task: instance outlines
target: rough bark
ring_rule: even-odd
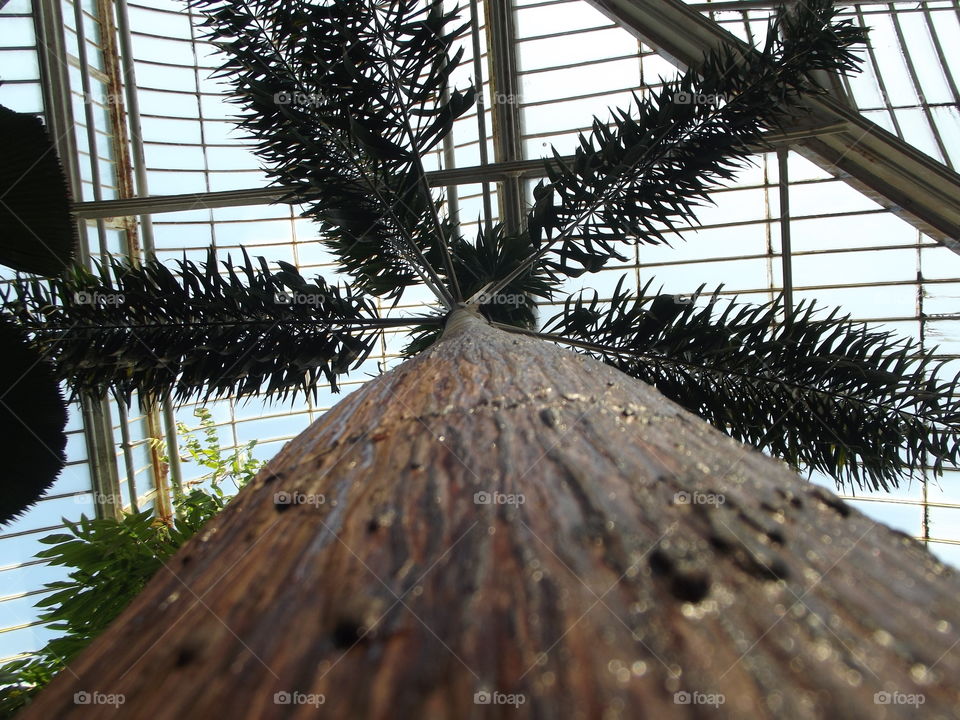
[[[23,714],[23,718],[115,717],[113,706],[74,703],[77,692],[122,694],[124,718],[565,718],[948,718],[960,716],[959,577],[911,539],[874,522],[826,491],[801,480],[779,463],[736,443],[643,385],[591,359],[467,318],[424,354],[361,387],[286,446],[209,526],[178,553],[121,616]],[[524,503],[478,503],[477,492],[523,497]],[[474,702],[483,691],[502,693],[490,705]],[[296,693],[297,703],[277,703],[275,693]]]

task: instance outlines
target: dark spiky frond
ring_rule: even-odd
[[[613,110],[612,125],[595,118],[590,136],[581,135],[573,160],[565,163],[556,152],[546,163],[549,182],[541,182],[534,191],[535,203],[528,216],[528,230],[552,271],[571,276],[597,271],[613,258],[626,259],[617,252],[623,243],[662,243],[677,224],[696,222],[695,210],[709,201],[708,193],[733,177],[764,144],[764,132],[797,120],[801,98],[821,91],[809,77],[816,70],[854,72],[859,64],[851,48],[865,41],[865,31],[846,20],[836,22],[832,0],[813,0],[798,4],[795,12],[781,12],[770,26],[763,51],[744,52],[724,46],[708,54],[700,65],[642,97],[635,95],[633,108]]]
[[[536,299],[547,299],[564,278],[603,268],[628,242],[664,243],[674,226],[695,221],[695,211],[762,146],[764,133],[797,119],[802,95],[819,92],[809,75],[817,69],[851,73],[857,66],[850,48],[863,41],[863,30],[836,19],[830,0],[809,0],[773,23],[763,51],[716,50],[689,72],[616,113],[612,129],[598,120],[570,163],[547,160],[549,181],[538,186],[525,231],[508,236],[500,226],[481,232],[473,243],[458,236],[426,184],[421,157],[443,139],[474,102],[473,90],[442,92],[461,55],[450,50],[464,29],[438,0],[188,0],[205,18],[209,36],[228,56],[220,71],[231,79],[245,129],[275,180],[291,188],[285,200],[304,204],[356,289],[331,287],[319,278],[309,284],[289,265],[272,274],[262,259],[220,272],[212,257],[204,267],[182,262],[179,276],[154,261],[140,268],[113,261],[96,276],[80,271],[44,283],[20,277],[8,293],[5,312],[23,324],[36,347],[55,358],[58,373],[76,390],[112,391],[120,398],[173,391],[177,399],[307,392],[360,364],[385,326],[414,325],[410,354],[428,346],[439,334],[444,314],[393,321],[379,316],[369,294],[399,298],[405,288],[425,282],[446,307],[468,297],[493,322],[534,333]],[[573,297],[547,327],[559,341],[572,344],[643,380],[735,437],[802,466],[819,469],[842,481],[887,488],[929,461],[936,471],[958,460],[956,384],[935,380],[934,361],[914,345],[802,306],[788,325],[776,322],[781,306],[703,308],[648,294],[634,300],[619,286],[611,303]],[[310,302],[278,303],[280,293],[312,297]]]
[[[73,258],[77,241],[76,224],[71,214],[69,187],[53,141],[39,117],[13,111],[0,105],[0,135],[4,142],[3,161],[0,165],[0,263],[20,271],[52,276],[62,271]]]
[[[229,260],[219,267],[212,249],[205,264],[181,260],[177,273],[156,260],[138,267],[114,258],[94,274],[78,267],[63,276],[42,282],[19,276],[6,291],[4,313],[14,318],[30,335],[33,346],[54,360],[59,376],[76,392],[86,390],[99,394],[108,389],[128,404],[133,392],[157,396],[169,390],[178,401],[261,394],[282,399],[299,392],[315,395],[317,385],[325,381],[337,389],[337,377],[358,366],[370,353],[380,329],[395,323],[379,317],[373,300],[329,283],[319,276],[309,283],[290,264],[278,263],[282,270],[272,273],[263,257],[255,264],[244,251],[242,265],[234,268]]]
[[[502,277],[525,261],[535,249],[531,247],[528,236],[524,233],[507,234],[502,224],[498,223],[488,228],[481,226],[473,243],[460,237],[451,244],[452,264],[458,277],[458,285],[467,297],[480,293],[498,278]],[[537,300],[549,300],[559,287],[557,281],[541,267],[525,271],[500,292],[479,297],[477,308],[482,315],[493,321],[524,328],[533,328],[537,323]],[[406,357],[420,352],[438,339],[443,329],[438,324],[416,328],[412,332],[413,340],[402,351]],[[439,260],[437,251],[433,250],[426,255],[429,261]]]
[[[930,463],[937,474],[960,459],[960,376],[950,381],[936,379],[940,364],[918,344],[840,317],[837,310],[825,316],[812,303],[799,305],[788,323],[781,320],[784,307],[780,300],[762,305],[729,304],[719,313],[714,293],[706,305],[696,305],[701,291],[690,297],[649,294],[650,282],[635,296],[624,288],[622,278],[610,301],[601,302],[595,294],[570,296],[561,312],[550,319],[543,330],[570,341],[631,376],[654,385],[659,391],[734,437],[788,461],[792,466],[819,469],[841,482],[887,490],[905,477],[921,477],[924,463]]]
[[[0,375],[0,428],[3,434],[3,477],[0,495],[0,525],[8,522],[38,500],[50,487],[65,464],[67,408],[50,362],[28,344],[24,330],[0,315],[0,345],[3,349],[3,371]]]
[[[442,241],[435,200],[428,189],[420,158],[450,132],[453,122],[475,104],[474,89],[453,90],[445,101],[440,93],[464,51],[451,55],[449,49],[467,26],[455,25],[456,11],[444,12],[442,0],[391,0],[385,3],[363,0],[317,3],[304,0],[192,0],[190,4],[204,15],[209,38],[228,55],[220,70],[233,84],[235,101],[244,109],[240,126],[255,139],[257,152],[276,181],[293,187],[286,199],[309,206],[305,214],[319,222],[324,240],[336,254],[344,270],[354,276],[356,288],[378,295],[399,296],[405,288],[422,281],[442,288],[438,273],[423,261],[423,252]]]
[[[457,273],[459,284],[467,298],[482,291],[496,280],[518,267],[536,250],[525,233],[510,234],[506,232],[504,226],[498,223],[488,228],[480,228],[473,243],[461,238],[452,245],[453,264]],[[536,321],[536,304],[539,299],[550,299],[559,286],[556,280],[540,266],[526,271],[497,293],[484,295],[479,299],[478,308],[481,313],[492,320],[522,327],[533,327]]]

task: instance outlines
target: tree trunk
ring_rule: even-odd
[[[460,312],[440,343],[348,396],[281,451],[217,518],[175,555],[126,611],[24,711],[22,718],[115,717],[115,701],[123,718],[488,718],[960,718],[959,578],[912,539],[878,524],[774,461],[730,439],[644,385],[596,361],[533,339],[497,330]]]

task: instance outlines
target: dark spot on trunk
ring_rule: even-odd
[[[789,491],[785,490],[782,488],[777,488],[776,493],[783,499],[789,502],[792,507],[799,509],[803,507],[803,502],[800,497]]]
[[[296,504],[293,497],[285,493],[277,493],[274,498],[274,504],[276,512],[281,513],[291,509]]]
[[[779,546],[782,546],[786,544],[784,535],[781,530],[777,529],[772,529],[767,531],[766,535],[771,542]]]
[[[783,559],[779,557],[774,557],[773,562],[768,565],[770,573],[776,578],[785,580],[790,577],[791,573],[789,568]]]
[[[671,587],[672,594],[678,599],[685,602],[697,603],[704,599],[709,593],[710,587],[710,577],[704,572],[696,571],[678,573],[672,578]]]
[[[728,532],[723,532],[713,531],[708,537],[709,543],[719,552],[724,553],[728,553],[738,544],[736,538]]]
[[[396,517],[396,513],[391,507],[381,507],[374,512],[367,524],[367,529],[368,533],[373,533],[382,528],[390,527],[393,523]]]
[[[183,667],[193,662],[196,658],[198,653],[197,653],[196,648],[188,645],[184,645],[179,648],[175,662],[176,667]]]
[[[660,576],[669,575],[673,571],[674,565],[672,560],[666,552],[658,548],[651,553],[649,563],[652,570],[655,574]]]
[[[364,639],[366,634],[366,629],[358,623],[352,620],[340,620],[331,632],[331,638],[334,646],[340,649],[349,649]]]
[[[676,598],[682,601],[696,603],[701,601],[708,595],[710,587],[710,578],[706,571],[700,568],[690,566],[688,561],[682,561],[678,564],[669,554],[659,547],[650,554],[650,566],[655,576],[669,578],[669,591]]]
[[[790,569],[782,558],[771,553],[742,555],[738,564],[748,573],[762,580],[775,580],[779,579],[786,580],[790,575]]]
[[[540,411],[540,417],[544,424],[551,428],[557,427],[560,423],[560,418],[559,414],[555,408],[546,408]]]

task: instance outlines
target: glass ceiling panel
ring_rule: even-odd
[[[757,155],[756,166],[740,174],[732,188],[712,194],[716,205],[701,209],[699,227],[681,228],[673,247],[643,245],[633,249],[633,271],[627,278],[637,286],[655,277],[654,287],[685,295],[703,284],[752,302],[764,302],[782,291],[784,261],[792,267],[795,302],[815,300],[824,307],[839,305],[855,319],[870,321],[922,341],[927,348],[937,344],[944,359],[958,358],[960,343],[953,347],[945,343],[960,336],[956,306],[941,320],[929,321],[928,298],[942,298],[946,280],[960,281],[960,258],[857,191],[796,154],[789,153],[788,170],[792,253],[784,259],[780,239],[779,173],[776,154]],[[551,142],[561,154],[573,151],[578,131],[587,131],[593,115],[608,120],[608,107],[630,105],[630,90],[654,85],[677,74],[675,67],[636,41],[626,30],[611,28],[605,17],[582,0],[543,3],[518,2],[518,47],[525,157],[547,157]],[[956,157],[960,136],[954,68],[941,64],[934,42],[956,29],[957,7],[942,2],[860,6],[844,11],[865,26],[878,28],[866,72],[848,84],[857,106],[870,112],[872,119],[936,159]],[[924,490],[916,483],[893,494],[858,493],[851,501],[866,513],[916,536],[940,540],[929,547],[943,558],[960,564],[960,511],[945,480]],[[770,10],[712,13],[722,26],[744,40],[762,38]],[[607,297],[624,269],[579,278],[568,286],[573,291],[588,287]],[[568,26],[586,30],[563,37],[540,37]],[[935,276],[924,270],[932,253],[940,264]],[[941,503],[934,519],[929,503]],[[816,481],[832,486],[830,478],[814,477]]]
[[[956,137],[960,130],[959,102],[960,66],[953,50],[960,41],[960,23],[956,4],[945,0],[936,0],[931,2],[859,3],[843,6],[841,17],[847,17],[870,30],[870,47],[866,54],[862,73],[843,82],[854,105],[873,121],[935,159],[956,169]],[[738,37],[755,43],[762,39],[770,9],[752,9],[748,11],[710,11],[709,3],[689,2]],[[736,4],[725,0],[717,0],[718,6],[726,8]]]
[[[688,294],[704,283],[753,302],[765,302],[783,290],[784,262],[792,269],[795,301],[816,300],[940,348],[953,373],[960,369],[960,258],[813,164],[791,152],[788,167],[792,254],[782,256],[778,156],[767,152],[700,213],[700,227],[682,228],[670,247],[644,246],[627,249],[628,261],[570,283],[568,291],[591,287],[606,298],[624,271],[635,288],[653,278],[669,292]],[[520,97],[500,97],[490,85],[485,26],[479,27],[480,56],[476,64],[470,41],[452,82],[460,89],[479,75],[484,85],[485,155],[493,162],[493,108],[498,101],[519,103],[523,158],[547,156],[551,142],[562,153],[572,152],[578,131],[588,130],[593,116],[609,117],[608,106],[628,106],[632,94],[677,74],[675,67],[581,0],[515,0]],[[224,84],[209,77],[218,60],[177,0],[138,0],[128,5],[149,194],[156,195],[263,187],[268,180],[231,119],[237,107],[223,101]],[[848,5],[846,14],[874,30],[865,72],[848,83],[849,95],[867,117],[931,156],[956,166],[960,157],[960,54],[960,26],[956,2],[938,1]],[[158,258],[200,260],[213,243],[221,260],[245,247],[251,254],[296,263],[305,273],[336,279],[331,255],[318,243],[315,225],[296,216],[300,208],[271,205],[210,209],[200,200],[194,210],[151,216]],[[47,637],[28,628],[10,629],[35,620],[36,591],[57,574],[32,560],[43,527],[92,510],[89,469],[79,416],[71,413],[70,465],[57,482],[56,492],[0,536],[0,608],[0,658],[38,647]],[[63,9],[83,200],[118,197],[116,149],[126,141],[111,124],[97,19],[91,2],[82,4],[84,65],[73,3],[63,0]],[[858,493],[851,501],[870,516],[930,542],[931,551],[960,566],[960,471],[952,471],[924,488],[916,484],[889,494]],[[259,402],[208,402],[224,446],[235,447],[257,438],[256,456],[266,459],[340,398],[324,387],[316,401],[270,405]],[[4,74],[0,102],[22,111],[43,110],[29,0],[10,0],[0,12],[3,29],[0,58]],[[125,420],[111,407],[117,465],[125,502],[130,502],[129,479],[142,494],[153,486],[145,416],[136,404]],[[457,120],[447,159],[441,147],[424,161],[428,169],[477,165],[482,161],[477,111]],[[396,361],[406,337],[389,332],[373,357],[344,384],[344,394]],[[762,36],[769,10],[712,12],[712,17],[740,38]],[[124,218],[89,225],[91,251],[125,252]],[[483,212],[483,183],[457,187],[461,227],[471,237]],[[424,289],[407,294],[395,312],[418,312],[433,298]],[[194,404],[177,409],[175,418],[195,428]],[[130,430],[130,458],[120,448],[122,423]],[[494,218],[498,218],[497,185],[492,183]],[[200,471],[184,466],[184,480],[195,478]]]
[[[64,568],[48,566],[35,559],[34,554],[45,547],[39,543],[39,539],[63,527],[62,517],[77,519],[81,513],[93,514],[90,470],[79,407],[70,405],[67,426],[66,466],[42,500],[27,512],[0,529],[0,662],[40,647],[57,634],[34,626],[38,614],[33,605],[45,595],[44,584],[67,578]],[[40,81],[40,71],[30,0],[9,0],[0,10],[0,104],[17,111],[42,114],[44,109]],[[0,265],[0,283],[13,276],[10,269]]]

